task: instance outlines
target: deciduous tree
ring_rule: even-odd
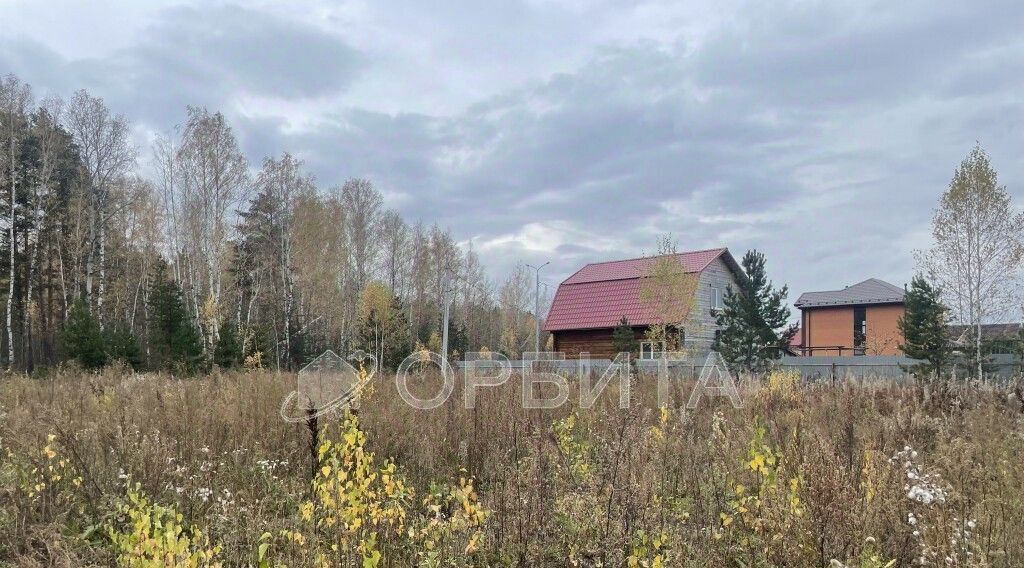
[[[932,221],[933,247],[916,255],[920,267],[941,290],[948,306],[958,322],[973,327],[973,361],[978,377],[982,376],[984,359],[982,346],[981,327],[984,322],[997,320],[1019,305],[1019,267],[1024,254],[1024,215],[1015,210],[1005,186],[999,185],[997,174],[984,150],[978,145],[972,150],[955,171],[947,190],[943,193]]]

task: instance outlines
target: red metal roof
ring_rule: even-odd
[[[654,256],[588,264],[564,281],[562,285],[601,281],[641,278],[646,275],[655,261],[662,257]],[[727,249],[723,248],[679,253],[674,255],[682,265],[687,273],[700,272]]]
[[[660,257],[643,257],[631,259],[588,264],[560,284],[545,322],[544,330],[551,331],[577,329],[611,328],[617,326],[622,317],[626,317],[631,325],[642,326],[657,323],[658,318],[652,306],[645,306],[640,297],[640,279],[647,275],[652,265]],[[688,273],[702,272],[714,259],[729,252],[724,248],[686,252],[674,255]],[[735,266],[735,261],[729,257],[730,264]]]
[[[796,332],[790,342],[790,346],[794,348],[798,348],[803,346],[802,330],[801,328],[797,328]]]

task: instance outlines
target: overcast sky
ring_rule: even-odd
[[[750,247],[765,251],[772,280],[791,285],[790,301],[802,291],[837,288],[874,276],[902,285],[913,274],[912,250],[929,245],[931,212],[960,160],[980,141],[1016,202],[1024,204],[1024,8],[1020,1],[749,2],[673,0],[663,2],[555,1],[500,2],[472,1],[261,2],[249,5],[215,3],[0,0],[0,73],[14,71],[41,95],[87,89],[135,122],[140,143],[182,121],[187,103],[225,112],[253,163],[287,150],[301,157],[325,190],[353,176],[369,178],[407,218],[450,227],[460,241],[473,244],[496,281],[516,262],[552,262],[545,279],[554,284],[585,263],[650,253],[659,234],[673,232],[682,250],[728,246],[738,258]]]

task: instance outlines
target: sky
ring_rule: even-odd
[[[753,247],[765,253],[773,282],[789,285],[791,302],[803,291],[837,289],[873,276],[903,285],[914,273],[913,250],[929,247],[932,212],[956,167],[976,143],[985,149],[1016,204],[1024,204],[1024,5],[1018,1],[753,2],[688,0],[639,2],[530,0],[525,2],[443,1],[263,2],[258,3],[0,0],[0,73],[14,72],[42,97],[86,88],[133,122],[145,170],[150,139],[184,121],[186,104],[224,112],[252,163],[288,151],[303,159],[325,192],[354,176],[368,178],[407,219],[448,227],[459,241],[477,252],[496,283],[518,262],[552,264],[541,274],[553,286],[586,263],[654,253],[658,236],[671,232],[681,251],[727,246],[737,258]]]

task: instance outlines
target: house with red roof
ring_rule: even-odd
[[[579,358],[581,353],[589,353],[592,358],[611,358],[616,356],[612,334],[623,318],[627,320],[641,344],[641,358],[658,358],[664,353],[665,345],[647,341],[646,332],[653,324],[670,324],[685,349],[697,358],[710,349],[719,329],[715,320],[718,310],[722,309],[726,290],[735,289],[738,280],[745,277],[741,268],[726,247],[706,250],[685,252],[663,256],[645,257],[587,264],[559,285],[545,323],[545,330],[552,334],[554,351],[562,353],[569,359]],[[643,283],[657,262],[666,256],[679,263],[684,273],[697,275],[692,308],[683,322],[663,322],[656,305],[642,294]]]

